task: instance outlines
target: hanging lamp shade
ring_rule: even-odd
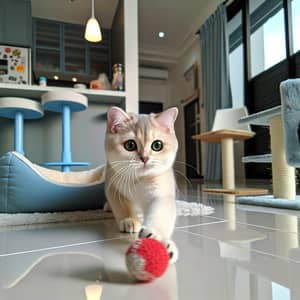
[[[86,25],[85,34],[85,38],[87,41],[94,42],[100,42],[102,39],[102,35],[99,23],[95,17],[94,12],[94,0],[92,0],[92,15],[89,19]]]

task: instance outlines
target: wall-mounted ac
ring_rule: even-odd
[[[163,80],[167,80],[168,78],[168,70],[164,69],[153,68],[149,67],[140,67],[139,70],[139,77],[142,78],[150,79]]]

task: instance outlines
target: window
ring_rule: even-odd
[[[253,77],[265,70],[268,69],[282,60],[286,58],[285,36],[284,27],[284,18],[283,5],[282,1],[276,0],[250,0],[249,4],[250,6],[250,30],[251,34],[250,39],[251,49],[250,47],[251,55],[251,76]]]
[[[290,289],[275,282],[272,282],[272,300],[290,300],[291,298],[291,291]]]
[[[229,60],[230,78],[230,82],[231,86],[233,107],[239,107],[244,106],[244,69],[243,48],[242,35],[241,20],[242,20],[240,11],[235,17],[230,20],[228,24],[229,46]]]
[[[227,6],[229,49],[229,59],[230,81],[232,90],[233,102],[233,106],[241,106],[241,99],[248,110],[250,114],[262,111],[281,104],[280,90],[279,87],[281,82],[289,78],[300,78],[300,0],[232,0]],[[245,150],[245,155],[256,155],[268,152],[270,147],[268,136],[268,131],[264,128],[253,126],[252,130],[257,133],[255,138],[248,141]],[[246,166],[246,170],[247,178],[271,178],[266,166],[257,166],[254,171],[253,168]],[[286,299],[279,293],[277,288],[274,288],[273,295],[274,300],[280,299],[281,300]],[[291,50],[285,47],[292,45]]]
[[[293,52],[295,53],[300,50],[300,0],[293,0],[291,1],[292,19],[292,29],[293,47]]]

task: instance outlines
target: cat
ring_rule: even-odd
[[[111,107],[107,114],[107,128],[105,142],[105,148],[107,160],[105,184],[105,192],[107,200],[121,232],[132,233],[139,233],[139,237],[154,238],[161,241],[167,248],[172,263],[176,261],[178,257],[177,247],[171,238],[175,225],[176,217],[176,186],[173,166],[178,148],[178,143],[173,126],[179,112],[176,107],[170,108],[158,114],[140,115],[132,113],[128,113],[117,107]],[[137,209],[143,213],[143,224],[141,224],[137,214]]]

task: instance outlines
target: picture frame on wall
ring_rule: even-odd
[[[29,84],[31,84],[31,49],[23,47],[8,45],[0,45],[0,83]]]
[[[192,100],[197,97],[198,97],[199,92],[198,77],[198,65],[199,64],[195,63],[189,67],[184,73],[184,98],[182,101],[182,103]]]

